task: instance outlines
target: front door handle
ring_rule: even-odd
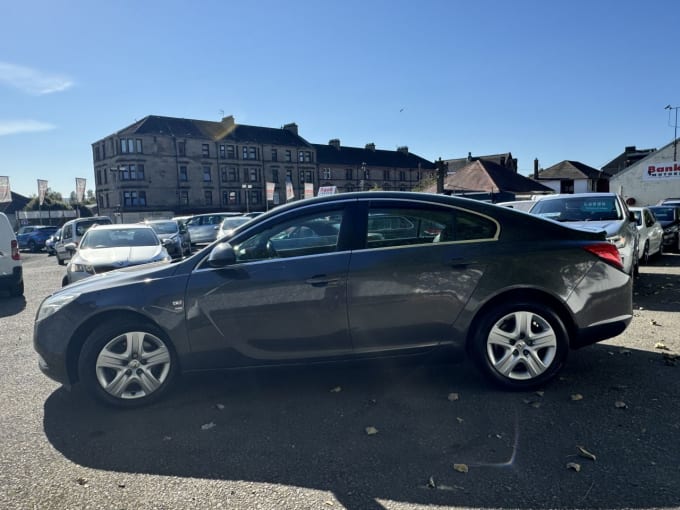
[[[328,277],[327,275],[316,275],[304,281],[308,284],[314,287],[323,287],[332,285],[336,285],[340,280],[339,278]]]

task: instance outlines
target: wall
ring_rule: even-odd
[[[653,153],[614,176],[610,179],[610,191],[621,194],[625,199],[634,198],[636,206],[654,205],[664,198],[675,197],[680,197],[680,170],[677,177],[655,180],[644,179],[649,167],[661,164],[672,164],[674,153],[672,143]],[[677,147],[680,151],[680,140]],[[680,162],[675,162],[675,165],[680,165]]]

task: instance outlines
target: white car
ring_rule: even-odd
[[[646,207],[629,207],[630,211],[634,213],[637,223],[637,228],[640,235],[639,240],[639,259],[641,263],[648,264],[651,257],[658,254],[661,254],[663,242],[663,228],[651,210]]]
[[[250,221],[252,217],[245,216],[240,216],[228,217],[223,220],[218,230],[217,237],[218,239],[228,235],[231,235],[236,228]]]
[[[65,249],[74,253],[67,266],[67,272],[62,281],[63,286],[93,275],[127,267],[156,262],[169,263],[171,259],[164,245],[151,227],[144,224],[112,224],[92,226],[84,235],[78,246],[74,243],[66,244]]]
[[[15,235],[8,218],[4,213],[0,213],[0,290],[7,290],[11,296],[18,297],[24,295],[24,285],[21,259],[18,244]]]
[[[637,275],[639,263],[639,233],[636,227],[635,218],[619,195],[614,193],[606,192],[594,192],[590,193],[560,194],[545,196],[530,209],[530,214],[539,216],[566,224],[573,228],[592,231],[605,231],[607,240],[617,247],[626,273]]]

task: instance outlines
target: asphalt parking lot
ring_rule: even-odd
[[[433,360],[246,371],[186,377],[179,382],[174,392],[157,405],[134,411],[118,411],[94,405],[77,390],[69,394],[40,373],[32,346],[32,324],[40,300],[59,286],[65,269],[44,254],[23,253],[26,288],[25,300],[0,296],[0,509],[182,509],[186,508],[263,509],[350,509],[357,510],[441,508],[651,508],[680,507],[680,358],[680,256],[668,253],[642,269],[635,288],[635,318],[627,331],[614,340],[573,352],[561,377],[539,392],[509,393],[489,386],[469,363]]]

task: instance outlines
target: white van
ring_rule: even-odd
[[[5,290],[9,292],[11,296],[17,297],[24,295],[24,287],[22,267],[18,244],[14,233],[8,218],[4,213],[0,213],[0,290]]]
[[[70,259],[71,255],[64,247],[68,244],[73,243],[77,246],[85,232],[92,226],[96,224],[112,224],[111,219],[107,216],[97,216],[93,217],[88,217],[78,218],[67,222],[62,226],[61,233],[61,238],[55,245],[56,258],[59,265],[65,265],[66,260]]]

